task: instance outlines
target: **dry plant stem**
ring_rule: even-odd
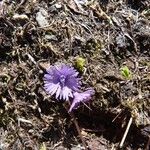
[[[113,25],[113,23],[111,19],[101,8],[97,3],[95,3],[89,7],[96,13],[99,18],[103,18],[108,20],[111,25]]]
[[[71,118],[72,118],[76,128],[79,136],[84,147],[86,149],[84,150],[88,150],[88,148],[86,144],[85,140],[82,135],[81,132],[79,125],[78,126],[78,121],[77,121],[73,112],[68,113],[70,114]],[[70,101],[68,101],[68,105],[70,106]],[[68,110],[67,107],[66,110]]]
[[[71,112],[70,115],[73,119],[73,121],[76,127],[78,133],[80,137],[82,143],[85,148],[85,150],[88,150],[88,148],[86,144],[85,140],[82,135],[80,129],[80,128],[77,121],[73,112]]]
[[[150,135],[145,149],[145,150],[149,150],[150,144]]]
[[[118,147],[122,148],[127,135],[130,127],[132,123],[133,120],[131,116],[126,129],[122,139],[120,143],[120,146]]]

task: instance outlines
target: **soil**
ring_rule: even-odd
[[[150,0],[53,0],[16,0],[12,1],[8,0],[0,0],[0,100],[0,149],[5,150],[68,150],[66,149],[76,150],[85,149],[78,134],[73,119],[68,113],[67,109],[67,104],[57,101],[43,90],[43,77],[48,67],[57,63],[63,63],[70,64],[78,70],[82,79],[82,84],[85,88],[92,87],[95,89],[95,94],[91,101],[85,106],[81,105],[78,109],[73,112],[77,120],[82,135],[89,149],[94,150],[114,150],[118,149],[133,150],[148,150],[150,147]],[[120,144],[130,119],[133,119],[126,138],[120,149]],[[79,57],[86,61],[82,68],[78,68],[76,63]],[[126,68],[125,72],[122,68]]]

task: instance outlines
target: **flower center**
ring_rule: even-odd
[[[63,87],[65,84],[66,77],[63,75],[61,75],[60,78],[60,82],[62,85]]]

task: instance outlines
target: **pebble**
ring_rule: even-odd
[[[36,16],[36,20],[38,24],[40,27],[44,27],[49,25],[48,20],[46,19],[48,16],[48,14],[46,10],[42,8],[38,11],[40,12],[37,12]]]

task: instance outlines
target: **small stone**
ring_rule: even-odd
[[[40,27],[48,26],[49,24],[47,19],[46,18],[48,14],[47,15],[46,9],[45,11],[42,7],[39,11],[40,12],[37,12],[36,16],[36,20],[38,23]]]
[[[48,13],[44,8],[40,8],[40,10],[39,10],[42,14],[44,17],[48,17]]]
[[[57,37],[54,35],[50,35],[46,34],[45,37],[45,39],[49,40],[50,42],[50,40],[54,41],[58,41]]]

